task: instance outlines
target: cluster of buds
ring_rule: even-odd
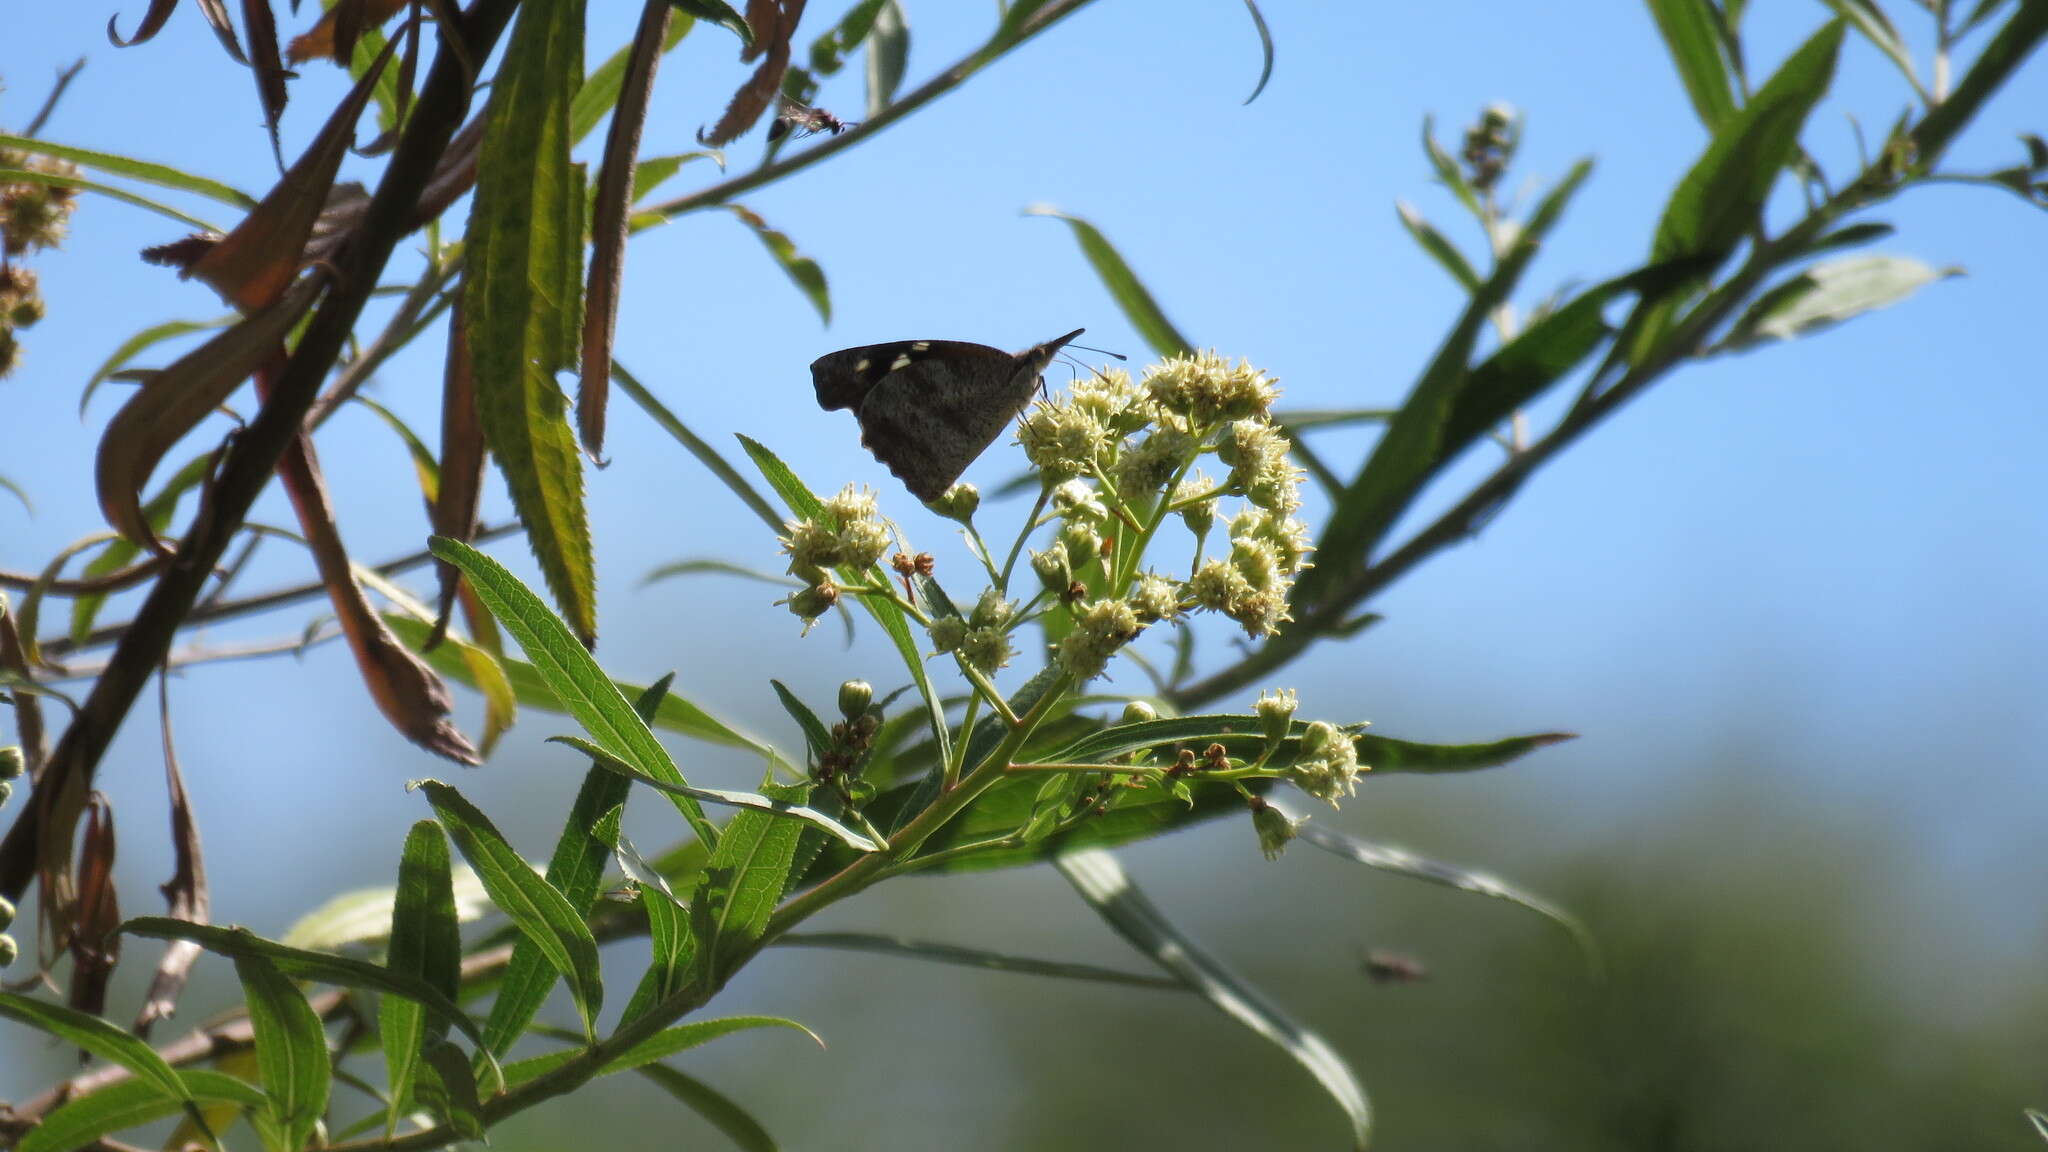
[[[1016,653],[1010,635],[1017,607],[993,588],[987,588],[967,617],[952,615],[943,616],[931,623],[930,636],[936,651],[956,653],[963,663],[978,672],[987,675],[1007,666]]]
[[[825,503],[821,516],[788,521],[780,544],[789,558],[788,571],[806,586],[781,602],[804,621],[806,629],[835,605],[841,593],[832,571],[842,568],[865,571],[875,565],[889,548],[890,534],[880,517],[874,491],[849,485]]]
[[[881,725],[881,710],[872,706],[873,689],[866,681],[848,680],[839,687],[838,700],[842,720],[829,729],[830,744],[820,755],[812,776],[817,782],[831,788],[849,805],[856,806],[872,796],[873,786],[859,779],[859,771]]]
[[[14,779],[21,775],[25,766],[25,759],[20,746],[0,747],[0,805],[4,805],[11,794]],[[18,943],[6,931],[12,924],[16,911],[11,902],[0,896],[0,969],[10,966],[19,955]]]
[[[30,327],[42,318],[44,306],[36,274],[20,262],[22,256],[61,244],[77,201],[77,189],[42,182],[0,182],[0,378],[9,375],[18,363],[20,352],[16,331]],[[77,176],[79,170],[69,162],[0,148],[0,167],[65,177]]]
[[[1479,120],[1465,132],[1461,157],[1466,169],[1466,178],[1473,188],[1483,193],[1491,192],[1512,162],[1520,137],[1520,116],[1513,107],[1504,103],[1493,103],[1482,110]]]

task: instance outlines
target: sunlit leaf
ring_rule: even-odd
[[[1776,340],[1788,340],[1818,332],[1864,313],[1885,308],[1903,300],[1927,284],[1962,274],[1959,268],[1937,269],[1910,258],[1877,255],[1841,259],[1818,264],[1762,294],[1734,325],[1722,346],[1730,351]]]
[[[124,1130],[178,1114],[181,1107],[176,1099],[164,1094],[160,1086],[147,1079],[131,1079],[116,1082],[65,1102],[47,1114],[16,1145],[17,1152],[69,1152]],[[203,1104],[228,1104],[244,1109],[262,1108],[266,1099],[262,1091],[238,1078],[220,1072],[195,1068],[177,1074],[193,1099]]]
[[[31,1027],[134,1073],[137,1083],[150,1085],[153,1091],[174,1105],[192,1106],[195,1098],[177,1072],[146,1042],[100,1018],[61,1005],[0,991],[0,1016]]]
[[[331,1063],[321,1020],[300,991],[276,965],[258,954],[235,956],[235,964],[253,1032],[259,1075],[266,1095],[265,1110],[282,1135],[284,1149],[303,1148],[325,1112],[330,1086]]]
[[[864,70],[867,115],[872,117],[888,107],[894,100],[906,70],[910,38],[906,17],[899,0],[886,0],[875,21],[867,42]],[[1030,7],[1025,3],[1015,3],[1011,8]]]
[[[58,144],[47,140],[0,134],[0,149],[67,160],[82,166],[205,197],[242,210],[255,208],[257,201],[255,197],[223,183],[189,173],[174,167],[112,154]]]
[[[403,844],[386,960],[388,969],[421,979],[451,1000],[457,996],[462,955],[449,851],[442,828],[431,820],[415,823]],[[383,997],[379,1005],[378,1035],[385,1058],[390,1101],[386,1131],[389,1136],[411,1095],[421,1053],[430,1036],[425,1013],[419,1004],[401,997]],[[432,1037],[437,1038],[447,1025],[439,1021]]]
[[[1648,6],[1696,113],[1711,133],[1736,112],[1734,95],[1721,52],[1721,40],[1710,0],[1648,0]]]
[[[1153,351],[1160,357],[1188,354],[1193,346],[1167,319],[1158,303],[1120,254],[1092,223],[1047,205],[1035,205],[1025,209],[1026,214],[1056,218],[1068,224],[1091,266],[1125,316]]]
[[[816,262],[798,252],[793,241],[785,234],[771,227],[757,214],[740,204],[721,205],[750,228],[772,257],[820,315],[821,321],[828,324],[831,319],[831,304],[826,277]]]

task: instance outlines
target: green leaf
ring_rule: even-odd
[[[832,948],[951,964],[984,970],[1090,981],[1136,987],[1178,991],[1188,990],[1182,981],[1081,963],[1046,960],[944,943],[876,933],[848,932],[783,933],[774,942],[774,946]]]
[[[1756,224],[1780,171],[1794,158],[1805,119],[1830,84],[1844,31],[1842,23],[1830,22],[1792,55],[1740,112],[1719,127],[1704,153],[1678,185],[1659,222],[1653,247],[1653,263],[1682,259],[1699,259],[1712,265],[1726,258]]]
[[[810,71],[821,77],[836,74],[844,64],[844,57],[868,38],[882,9],[891,0],[858,0],[845,13],[837,25],[815,39],[810,47],[808,59]]]
[[[318,952],[335,952],[349,945],[387,941],[396,902],[396,886],[371,886],[338,894],[296,920],[280,939],[286,946]],[[458,923],[475,922],[495,912],[483,887],[467,864],[453,868],[453,887]]]
[[[1261,94],[1272,73],[1275,55],[1274,44],[1269,28],[1255,0],[1243,0],[1252,19],[1260,41],[1262,56],[1261,72],[1253,90],[1242,104],[1249,105]]]
[[[596,742],[641,774],[679,787],[688,785],[667,752],[585,648],[554,613],[496,561],[457,540],[436,536],[429,545],[436,556],[460,569],[494,616],[513,634],[545,684]],[[670,794],[673,801],[700,839],[715,845],[719,834],[704,816],[701,807],[686,795]]]
[[[695,943],[687,917],[687,908],[677,902],[671,894],[654,885],[638,884],[639,899],[650,926],[651,955],[649,967],[621,1016],[622,1022],[631,1022],[641,1017],[650,1008],[666,1000],[684,987],[694,967]]]
[[[33,516],[33,505],[26,490],[14,481],[4,476],[0,476],[0,487],[18,499],[26,510]]]
[[[1348,1117],[1353,1148],[1365,1149],[1369,1142],[1372,1118],[1367,1097],[1346,1061],[1319,1036],[1301,1027],[1256,988],[1242,980],[1167,920],[1162,911],[1138,890],[1113,855],[1091,849],[1061,857],[1055,862],[1064,876],[1122,938],[1234,1020],[1283,1049],[1313,1075]]]
[[[423,1077],[420,1086],[422,1096],[430,1099],[437,1114],[463,1139],[482,1142],[485,1129],[481,1114],[481,1102],[472,1065],[457,1047],[444,1041],[431,1041],[425,1053],[426,1068],[431,1072],[431,1077]]]
[[[746,749],[779,759],[771,747],[734,729],[682,697],[669,694],[650,724],[716,745]],[[540,711],[573,715],[573,711],[550,688],[534,664],[507,658],[499,661],[518,705]],[[451,652],[444,646],[422,654],[437,672],[468,687],[478,688],[477,675],[458,653]],[[419,651],[431,629],[415,618],[392,612],[381,617],[410,648]],[[613,681],[622,698],[642,692],[643,688],[624,681]]]
[[[2023,1110],[2025,1116],[2034,1128],[2036,1134],[2048,1141],[2048,1113],[2035,1109],[2029,1108]]]
[[[36,1000],[0,990],[0,1016],[39,1030],[102,1059],[127,1069],[165,1099],[196,1114],[193,1096],[177,1072],[145,1041],[93,1015],[61,1005]]]
[[[586,77],[575,93],[570,105],[570,140],[579,143],[588,136],[617,103],[632,50],[630,42],[617,50]],[[693,27],[694,20],[681,5],[677,5],[680,18],[672,19],[661,50],[665,53],[674,49]]]
[[[888,0],[878,14],[867,41],[865,65],[866,116],[874,117],[893,102],[906,70],[910,36],[904,12],[898,0]],[[1021,2],[1013,5],[1013,9],[1030,6]]]
[[[1736,113],[1735,100],[1722,54],[1719,28],[1709,0],[1648,0],[1648,5],[1697,115],[1711,134]]]
[[[258,202],[255,197],[222,183],[188,173],[173,167],[107,153],[62,145],[46,140],[0,134],[0,149],[67,160],[82,166],[206,197],[240,209],[253,209]]]
[[[1542,201],[1470,302],[1367,459],[1365,466],[1337,502],[1317,551],[1317,562],[1296,585],[1296,603],[1316,605],[1334,583],[1363,566],[1381,540],[1424,486],[1463,445],[1446,444],[1445,430],[1476,375],[1468,365],[1488,318],[1508,299],[1543,241],[1591,170],[1590,162],[1582,161]],[[1541,336],[1534,343],[1548,345]]]
[[[801,1032],[823,1047],[823,1041],[807,1028],[795,1021],[771,1016],[738,1016],[689,1023],[668,1028],[626,1050],[604,1064],[597,1074],[601,1076],[637,1069],[681,1052],[737,1032],[768,1027],[786,1028]],[[581,1054],[578,1050],[570,1049],[516,1062],[506,1067],[507,1082],[514,1088],[564,1064]]]
[[[620,810],[627,800],[631,782],[599,763],[594,763],[586,773],[561,832],[544,876],[585,919],[597,901],[611,846],[592,831],[599,821]],[[524,938],[515,944],[484,1030],[492,1051],[505,1052],[524,1031],[546,999],[553,983],[552,970],[536,943]],[[666,697],[672,674],[640,693],[633,707],[643,719],[652,715]]]
[[[0,184],[37,184],[91,192],[151,211],[200,232],[220,234],[219,226],[162,203],[120,188],[77,177],[22,167],[0,166]]]
[[[1876,0],[1823,0],[1839,16],[1856,27],[1858,31],[1891,60],[1916,91],[1922,89],[1911,53],[1901,35]]]
[[[435,780],[423,780],[413,785],[426,793],[443,826],[490,893],[493,901],[565,980],[588,1033],[594,1034],[595,1020],[602,1003],[602,984],[597,946],[582,913],[518,855],[490,821],[452,787]]]
[[[883,850],[887,847],[814,809],[756,793],[668,784],[643,774],[611,752],[592,742],[571,736],[550,737],[550,742],[561,743],[583,752],[608,769],[663,792],[810,824],[836,837],[856,850],[862,852]]]
[[[271,961],[257,954],[237,955],[234,961],[249,1013],[260,1080],[265,1092],[267,1113],[282,1141],[273,1145],[275,1152],[292,1152],[305,1147],[326,1109],[332,1067],[322,1022],[295,984]]]
[[[1414,209],[1404,202],[1396,202],[1397,213],[1404,227],[1423,250],[1451,275],[1468,292],[1477,292],[1482,284],[1481,277],[1466,258],[1449,239],[1431,225]]]
[[[702,1082],[668,1066],[656,1064],[642,1067],[636,1070],[715,1127],[730,1139],[744,1152],[778,1152],[779,1147],[763,1126],[736,1103]]]
[[[252,956],[272,963],[288,977],[411,999],[425,1007],[432,1018],[453,1026],[470,1040],[481,1045],[482,1033],[457,1004],[425,980],[356,958],[293,947],[258,936],[244,928],[197,924],[167,917],[138,917],[125,922],[119,931],[148,938],[192,941],[209,951],[235,959]]]
[[[1726,350],[1736,350],[1775,340],[1788,340],[1815,333],[1866,312],[1878,310],[1901,301],[1928,283],[1963,274],[1959,268],[1937,269],[1908,258],[1877,255],[1841,259],[1818,264],[1762,294],[1735,324],[1721,346]]]
[[[944,761],[949,754],[951,737],[941,696],[932,686],[918,642],[913,638],[908,619],[893,601],[871,596],[855,598],[891,639],[924,701],[939,760]],[[826,515],[824,505],[782,461],[761,444],[741,434],[739,440],[771,488],[775,490],[796,517],[818,520]],[[867,572],[855,573],[850,569],[841,570],[853,582],[875,576],[886,577],[877,564]]]
[[[679,11],[698,19],[702,19],[727,28],[739,37],[743,45],[751,48],[754,43],[752,29],[742,15],[723,0],[671,0],[672,5]]]
[[[439,825],[424,819],[414,824],[403,846],[393,908],[386,965],[392,971],[420,979],[453,1001],[459,992],[461,948],[448,844]],[[389,1100],[386,1136],[391,1135],[410,1098],[422,1050],[430,1036],[424,1010],[417,1002],[390,995],[379,1003],[379,1040],[386,1060]],[[447,1024],[438,1021],[432,1038],[439,1039]]]
[[[1472,187],[1455,159],[1438,144],[1434,136],[1433,117],[1425,116],[1422,125],[1422,142],[1427,156],[1438,179],[1475,218],[1485,219],[1476,191]]]
[[[782,518],[748,481],[713,448],[685,425],[629,372],[615,361],[613,367],[613,381],[661,427],[680,443],[773,531],[782,531]]]
[[[631,200],[636,203],[671,178],[690,162],[702,159],[712,160],[723,170],[725,162],[723,153],[715,149],[702,149],[680,153],[647,157],[640,160],[635,169]],[[651,213],[645,214],[650,222],[643,226],[637,220],[629,222],[631,231],[639,231],[644,227],[666,222],[668,218]]]
[[[147,1079],[122,1080],[69,1100],[42,1117],[39,1123],[20,1139],[16,1152],[70,1152],[113,1134],[177,1114],[181,1107],[176,1099],[166,1096],[159,1085]],[[179,1076],[192,1098],[202,1102],[229,1104],[252,1110],[263,1108],[266,1098],[260,1090],[236,1077],[205,1069],[188,1069]]]
[[[1494,876],[1427,859],[1400,847],[1372,842],[1331,829],[1313,819],[1298,825],[1295,836],[1305,843],[1367,867],[1513,903],[1542,915],[1564,929],[1597,967],[1597,947],[1581,921],[1552,902],[1510,886]],[[1270,801],[1293,817],[1301,815],[1290,806]]]
[[[1897,231],[1892,225],[1880,222],[1865,222],[1847,226],[1821,236],[1805,249],[1805,255],[1813,255],[1828,251],[1857,246],[1888,237]]]
[[[1156,355],[1163,357],[1188,354],[1193,346],[1168,320],[1159,305],[1128,264],[1095,226],[1083,219],[1060,211],[1048,205],[1035,205],[1024,209],[1027,215],[1045,216],[1065,221],[1070,227],[1091,266],[1122,312]]]
[[[798,252],[792,240],[784,233],[773,228],[758,214],[739,204],[720,204],[750,228],[784,272],[802,292],[827,325],[831,319],[831,306],[828,286],[823,272],[816,262]]]
[[[708,861],[689,915],[696,946],[696,976],[706,987],[717,988],[734,967],[757,947],[769,919],[787,889],[804,825],[756,811],[742,811],[732,819]],[[809,796],[809,784],[765,787],[769,800],[800,805]]]
[[[582,75],[582,0],[523,7],[492,88],[465,245],[464,301],[480,420],[549,588],[583,643],[594,643],[596,624],[594,561],[583,497],[582,459],[555,373],[573,368],[581,319],[580,274],[584,213],[580,169],[571,162],[570,104]]]
[[[814,711],[778,680],[771,679],[770,683],[784,709],[797,723],[803,733],[813,756],[822,757],[831,747],[831,738],[825,726]]]

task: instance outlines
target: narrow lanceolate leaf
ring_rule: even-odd
[[[768,1027],[785,1028],[801,1032],[824,1048],[824,1043],[817,1035],[799,1023],[784,1018],[764,1016],[743,1016],[700,1021],[669,1028],[621,1053],[600,1068],[597,1075],[609,1075],[637,1069],[681,1052],[738,1032]],[[505,1068],[508,1084],[514,1088],[562,1065],[581,1054],[575,1050],[564,1050],[512,1063]]]
[[[87,191],[154,212],[183,225],[207,233],[219,232],[219,226],[170,206],[118,187],[74,176],[9,165],[0,165],[0,185],[31,184]]]
[[[1243,0],[1253,22],[1261,45],[1262,63],[1259,76],[1253,90],[1243,103],[1248,106],[1261,94],[1273,71],[1275,53],[1273,39],[1265,19],[1255,0]]]
[[[1839,15],[1855,26],[1857,30],[1890,59],[1906,79],[1918,89],[1920,83],[1912,56],[1903,38],[1876,0],[1823,0]]]
[[[565,624],[496,561],[459,542],[437,537],[430,545],[435,555],[460,567],[481,600],[518,641],[546,686],[598,744],[648,778],[686,787],[687,783],[664,747]],[[673,801],[701,840],[714,845],[719,835],[692,798],[671,794]]]
[[[753,811],[742,811],[729,823],[710,858],[689,914],[695,940],[697,977],[713,989],[757,946],[770,916],[786,892],[804,826],[800,822]],[[770,786],[764,790],[772,801],[800,804],[808,797],[809,785]]]
[[[1697,115],[1711,133],[1736,112],[1733,90],[1721,52],[1721,36],[1710,0],[1648,0],[1648,6]]]
[[[1462,286],[1469,292],[1478,291],[1482,281],[1479,275],[1461,251],[1412,207],[1404,202],[1397,202],[1396,207],[1401,223],[1418,245]]]
[[[901,83],[906,69],[910,38],[906,17],[898,0],[885,0],[868,37],[864,71],[867,116],[872,117],[888,107]]]
[[[1034,205],[1026,209],[1026,214],[1051,217],[1068,223],[1091,266],[1122,312],[1156,354],[1163,357],[1185,354],[1192,350],[1192,345],[1169,321],[1158,303],[1120,254],[1091,222],[1045,205]]]
[[[835,837],[859,852],[882,851],[886,846],[814,809],[803,805],[761,794],[732,790],[700,788],[670,784],[645,776],[614,754],[592,742],[571,736],[556,736],[549,741],[574,747],[608,769],[669,794],[807,823]]]
[[[741,204],[721,205],[751,229],[778,265],[803,294],[825,323],[830,324],[831,306],[828,286],[824,273],[816,262],[800,253],[788,235],[768,225],[762,217]]]
[[[151,377],[109,421],[100,441],[95,462],[95,480],[101,509],[112,527],[141,547],[167,552],[149,526],[138,493],[168,449],[214,411],[279,346],[280,342],[317,299],[321,285],[317,277],[310,277],[277,302],[228,328]]]
[[[101,1059],[125,1068],[135,1075],[137,1083],[147,1083],[162,1098],[177,1104],[192,1105],[193,1097],[176,1071],[146,1042],[97,1017],[62,1006],[0,990],[0,1016],[34,1028]]]
[[[431,1018],[452,1026],[469,1039],[481,1045],[482,1033],[457,1004],[429,982],[361,959],[290,946],[258,936],[244,928],[196,924],[164,917],[137,917],[121,925],[124,933],[159,939],[191,939],[215,954],[234,958],[253,957],[269,961],[288,977],[411,999],[425,1007]]]
[[[199,828],[174,747],[165,678],[159,677],[160,717],[174,864],[172,876],[160,888],[172,917],[199,923],[210,920],[210,895]],[[155,1022],[174,1013],[177,1001],[201,949],[190,941],[177,941],[167,947],[158,964],[132,1030],[146,1040]]]
[[[584,449],[594,459],[602,459],[614,330],[622,282],[626,240],[640,142],[657,69],[665,47],[673,10],[668,0],[643,0],[643,9],[611,122],[593,198],[591,235],[592,243],[581,340],[577,421]]]
[[[782,531],[782,518],[759,492],[722,455],[700,438],[630,372],[622,365],[615,362],[613,366],[614,378],[624,392],[648,414],[661,428],[672,436],[774,532]]]
[[[671,1067],[656,1064],[644,1066],[636,1070],[715,1127],[744,1152],[778,1152],[778,1145],[764,1127],[739,1105],[702,1082]]]
[[[585,775],[547,867],[546,878],[586,918],[597,899],[611,846],[592,832],[599,820],[620,809],[630,794],[630,779],[594,763]],[[544,1001],[553,981],[550,969],[537,944],[523,939],[517,943],[499,986],[485,1032],[493,1051],[503,1052],[523,1033]],[[651,717],[666,696],[671,677],[665,677],[640,695],[633,708],[644,719]]]
[[[1716,263],[1727,256],[1757,222],[1780,171],[1794,156],[1805,120],[1830,83],[1844,30],[1840,21],[1829,23],[1790,57],[1739,113],[1721,125],[1704,153],[1677,187],[1656,230],[1652,261],[1694,258]]]
[[[434,534],[468,542],[475,540],[486,463],[485,440],[478,407],[473,361],[470,355],[467,322],[459,294],[451,309],[443,385],[440,443],[436,485],[430,496],[430,523]],[[438,587],[433,637],[426,646],[432,648],[444,633],[451,617],[460,585],[460,572],[444,561],[435,562]]]
[[[247,210],[255,207],[257,199],[247,193],[220,182],[167,165],[55,143],[47,140],[0,134],[0,150],[64,159],[85,167],[205,197],[238,209]]]
[[[1026,974],[1165,990],[1186,991],[1186,986],[1179,980],[1082,963],[1028,957],[941,942],[872,933],[850,932],[781,933],[772,946],[842,949],[963,966],[988,971]]]
[[[274,16],[268,0],[241,0],[243,31],[249,42],[248,60],[275,151],[278,146],[278,125],[287,100],[287,77],[280,50]]]
[[[1885,308],[1907,298],[1924,285],[1963,273],[1957,268],[1936,269],[1913,259],[1878,255],[1843,259],[1817,264],[1791,280],[1764,293],[1734,325],[1722,346],[1731,351],[1770,341],[1792,339],[1828,328],[1861,314]]]
[[[1082,896],[1124,939],[1236,1021],[1283,1049],[1317,1079],[1348,1117],[1353,1147],[1363,1149],[1368,1146],[1372,1116],[1365,1092],[1344,1059],[1319,1036],[1297,1025],[1286,1013],[1186,936],[1137,888],[1114,857],[1106,852],[1091,850],[1060,857],[1056,865]]]
[[[1547,899],[1519,890],[1494,876],[1425,858],[1398,846],[1369,841],[1337,831],[1314,819],[1298,824],[1295,836],[1305,843],[1367,867],[1513,903],[1542,915],[1566,930],[1590,959],[1597,955],[1592,939],[1578,919]],[[1304,814],[1283,802],[1270,801],[1293,818]]]
[[[618,102],[635,45],[630,42],[617,50],[587,76],[572,100],[570,121],[572,142],[581,142],[596,127]],[[663,52],[672,50],[688,33],[695,23],[695,16],[676,10],[663,41]],[[671,2],[671,10],[679,7]]]
[[[571,162],[570,106],[582,72],[582,0],[523,7],[492,90],[465,250],[464,302],[480,418],[492,455],[496,458],[554,599],[583,643],[594,643],[596,626],[594,564],[583,494],[582,464],[555,372],[573,369],[580,308],[577,289],[583,222],[580,172]]]
[[[332,1066],[322,1023],[302,993],[277,966],[259,955],[236,956],[235,965],[249,1012],[260,1078],[267,1097],[266,1112],[282,1137],[281,1152],[305,1147],[326,1109]]]
[[[583,914],[519,856],[484,814],[449,786],[429,779],[415,785],[427,794],[442,824],[497,905],[566,982],[589,1034],[594,1034],[595,1019],[602,1003],[602,985],[597,947]]]
[[[690,928],[687,907],[677,902],[664,886],[637,884],[640,903],[648,919],[651,950],[649,966],[621,1016],[622,1023],[634,1021],[684,987],[694,970],[695,941]]]
[[[179,1113],[179,1102],[145,1079],[123,1080],[69,1100],[43,1117],[16,1145],[17,1152],[70,1152],[129,1128],[136,1127]],[[261,1090],[233,1076],[205,1069],[188,1069],[179,1075],[192,1097],[204,1104],[225,1104],[244,1109],[262,1108],[266,1098]]]
[[[1472,380],[1471,357],[1490,315],[1509,299],[1545,237],[1591,170],[1590,162],[1582,161],[1543,199],[1487,279],[1480,286],[1353,481],[1338,500],[1317,551],[1318,561],[1295,587],[1296,603],[1311,606],[1366,562],[1401,513],[1426,483],[1456,452],[1445,440],[1446,425]]]
[[[431,820],[416,822],[403,845],[386,962],[390,970],[420,979],[453,1000],[458,992],[461,950],[449,852],[442,828]],[[386,1132],[391,1133],[410,1099],[421,1053],[431,1035],[423,1007],[401,997],[383,997],[379,1006],[379,1036],[387,1067],[390,1101]],[[438,1022],[431,1034],[436,1039],[446,1030],[446,1022]]]

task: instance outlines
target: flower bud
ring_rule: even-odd
[[[1291,725],[1291,718],[1298,706],[1296,693],[1291,689],[1280,689],[1269,693],[1263,692],[1253,706],[1262,723],[1265,742],[1263,756],[1270,757],[1287,735]]]
[[[1303,820],[1288,817],[1277,808],[1262,799],[1254,797],[1251,803],[1253,822],[1261,851],[1269,861],[1278,859],[1285,847],[1296,835],[1296,829]]]
[[[10,966],[18,956],[18,947],[12,936],[0,935],[0,969]]]
[[[873,687],[865,680],[847,680],[840,685],[838,693],[838,706],[841,713],[848,721],[854,721],[866,713],[873,699]]]
[[[1126,703],[1120,722],[1126,724],[1148,722],[1159,718],[1156,709],[1144,700],[1131,700]]]
[[[805,620],[807,625],[825,614],[837,603],[840,594],[836,584],[826,583],[800,590],[782,603],[786,604],[792,613]]]
[[[0,780],[11,780],[21,775],[25,766],[25,758],[22,749],[18,746],[0,747]]]
[[[1060,532],[1058,539],[1065,552],[1071,570],[1080,570],[1100,557],[1103,539],[1093,525],[1084,521],[1069,521]]]
[[[936,651],[941,653],[952,652],[960,647],[967,634],[967,623],[958,616],[949,615],[938,618],[931,623],[928,633]]]
[[[13,923],[16,915],[16,907],[4,897],[0,897],[0,931],[3,931]]]
[[[980,500],[979,490],[973,483],[956,483],[934,500],[927,502],[927,507],[940,516],[966,525],[978,510]]]
[[[1030,555],[1030,561],[1033,571],[1047,590],[1063,596],[1072,582],[1071,570],[1064,547],[1054,547],[1041,552],[1033,551]]]

